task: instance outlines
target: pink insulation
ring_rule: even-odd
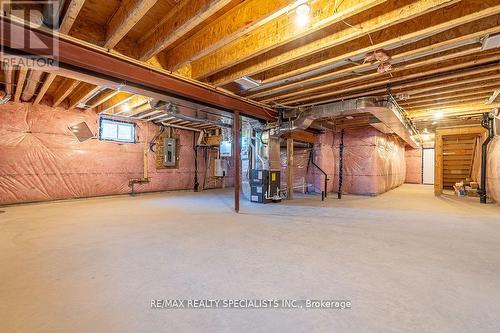
[[[0,204],[5,204],[130,193],[129,179],[143,177],[143,153],[149,142],[158,133],[159,127],[150,123],[137,123],[138,144],[124,144],[93,139],[80,143],[67,128],[84,120],[95,134],[98,130],[98,116],[92,111],[76,111],[56,110],[49,107],[18,103],[9,103],[0,107],[0,194]],[[171,190],[192,189],[194,182],[194,167],[193,132],[176,130],[180,137],[180,160],[178,169],[155,169],[155,153],[149,152],[149,176],[152,182],[142,185],[135,185],[135,191],[140,192]],[[203,154],[199,153],[199,183],[203,183],[205,170]],[[233,180],[232,174],[229,170],[230,176],[226,180],[226,185],[231,187]]]
[[[409,147],[405,150],[406,172],[406,177],[405,182],[412,184],[422,184],[422,149],[413,149]]]
[[[405,180],[406,176],[405,149],[404,144],[394,137],[380,132],[373,128],[367,128],[362,130],[346,130],[344,138],[343,185],[342,190],[346,193],[366,195],[377,195],[386,192],[403,184]],[[336,133],[335,138],[335,156],[338,156],[340,141],[340,133]],[[338,158],[335,159],[335,170],[336,174],[334,183],[338,185]]]
[[[334,182],[335,176],[335,160],[339,155],[334,155],[335,151],[333,146],[334,142],[334,134],[332,131],[327,133],[323,134],[318,137],[319,141],[314,147],[314,152],[315,162],[323,171],[327,173],[328,180],[328,192],[333,192],[337,190],[337,186]],[[313,168],[314,182],[313,180],[314,191],[317,193],[324,191],[324,175],[317,168]]]
[[[492,199],[498,203],[500,203],[500,136],[495,136],[492,140],[489,145],[488,151],[487,166],[487,188],[488,196]]]
[[[313,181],[313,174],[310,167],[308,171],[308,163],[311,149],[306,149],[296,148],[294,151],[294,158],[293,162],[294,166],[293,171],[293,182],[294,192],[298,192],[305,193],[313,190],[311,186]],[[287,181],[288,177],[287,166],[287,149],[282,149],[280,154],[281,156],[281,188],[287,188]]]

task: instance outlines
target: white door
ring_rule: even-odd
[[[433,149],[423,149],[423,184],[430,185],[434,185],[435,177],[435,150]]]

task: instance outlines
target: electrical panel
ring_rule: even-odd
[[[164,166],[171,167],[175,167],[176,165],[177,153],[177,149],[176,145],[177,143],[175,138],[164,138],[164,160],[163,162]]]

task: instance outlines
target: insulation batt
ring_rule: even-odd
[[[73,136],[68,127],[85,121],[94,134],[98,132],[98,116],[92,111],[71,111],[22,103],[8,103],[0,107],[0,204],[7,204],[109,195],[130,193],[129,179],[143,177],[143,153],[149,142],[159,132],[159,127],[151,123],[137,123],[138,144],[125,144],[92,139],[81,143]],[[194,165],[193,132],[181,130],[175,130],[180,136],[180,157],[178,169],[155,169],[155,154],[149,152],[149,175],[151,182],[147,184],[135,184],[135,192],[193,189],[194,183]],[[199,169],[199,180],[201,184],[205,173],[203,153],[198,157]],[[233,171],[229,168],[226,186],[233,186]]]
[[[375,129],[370,127],[362,130],[346,130],[344,135],[343,186],[342,191],[345,193],[365,195],[378,195],[402,185],[405,181],[406,175],[405,149],[404,144],[392,136],[384,134]],[[335,138],[335,155],[339,157],[340,133],[336,133]],[[339,179],[338,174],[339,167],[338,166],[339,161],[337,157],[335,162],[335,177],[334,184],[338,184]]]
[[[422,184],[422,149],[417,149],[407,148],[405,152],[406,168],[406,177],[405,182],[412,184]]]
[[[487,192],[489,197],[498,203],[500,203],[500,136],[495,136],[490,143],[488,148],[487,165]]]

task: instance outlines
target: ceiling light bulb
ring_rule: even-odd
[[[296,10],[296,14],[299,16],[308,16],[310,13],[311,8],[310,7],[308,4],[303,4],[299,6],[298,6]]]
[[[128,104],[124,104],[122,107],[122,110],[126,112],[130,111],[131,109],[129,105]]]
[[[434,114],[434,118],[437,119],[442,119],[444,116],[443,112],[437,112]]]
[[[301,27],[305,27],[309,22],[309,17],[307,16],[297,15],[295,19],[295,22],[297,26]]]
[[[309,5],[307,4],[303,4],[299,6],[298,6],[296,10],[296,15],[295,22],[298,26],[303,27],[307,25],[309,23],[310,19],[310,13],[311,9]]]

